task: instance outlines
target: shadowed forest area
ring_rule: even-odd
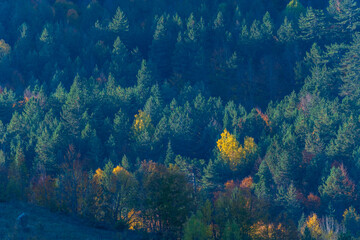
[[[0,196],[0,208],[20,209],[12,206],[14,202],[23,204],[21,209],[34,208],[29,217],[34,218],[47,208],[56,216],[68,215],[86,222],[86,227],[72,221],[64,223],[64,235],[55,235],[61,239],[77,238],[90,239],[92,232],[101,239],[132,239],[173,239],[196,240],[270,240],[277,239],[326,240],[360,240],[360,57],[360,3],[356,0],[90,0],[85,1],[53,0],[2,0],[0,4]],[[27,230],[17,228],[1,238],[15,239],[37,233],[37,226],[31,225],[24,234],[15,232]],[[74,235],[66,235],[73,225],[79,232]],[[7,224],[13,224],[0,220],[0,230]],[[12,219],[16,214],[4,211]],[[44,230],[51,225],[40,224]]]

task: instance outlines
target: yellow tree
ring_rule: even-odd
[[[151,120],[150,116],[146,113],[141,110],[139,110],[139,113],[135,115],[135,119],[134,122],[133,127],[135,131],[136,132],[140,132],[152,127]]]
[[[256,151],[256,145],[253,138],[247,136],[244,140],[244,146],[241,146],[237,140],[234,135],[231,134],[225,129],[223,133],[222,132],[221,137],[217,142],[217,146],[219,150],[221,155],[224,159],[229,161],[231,167],[235,170],[239,164],[243,164],[247,162],[247,158],[248,156]]]
[[[150,155],[153,149],[153,135],[155,131],[150,115],[145,112],[139,109],[139,113],[135,115],[135,117],[134,122],[132,127],[133,131],[133,139],[135,142],[133,145],[135,149],[135,150],[140,158],[149,158],[149,153]]]
[[[103,218],[110,217],[117,226],[118,227],[125,227],[134,228],[135,225],[137,212],[133,209],[136,197],[138,183],[134,176],[121,166],[112,167],[114,166],[110,163],[106,165],[104,170],[98,169],[94,175],[93,179],[98,187],[99,188],[97,192],[101,194],[95,194],[95,202],[98,208],[98,213],[104,212],[105,216],[98,215],[100,219]]]
[[[320,226],[320,222],[316,214],[314,213],[310,216],[309,216],[306,222],[306,225],[305,225],[309,230],[313,238],[317,239],[321,236],[322,232]]]

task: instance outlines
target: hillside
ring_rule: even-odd
[[[37,233],[39,238],[116,238],[118,233],[90,227],[79,219],[86,219],[93,226],[105,226],[139,238],[137,234],[146,233],[144,239],[167,240],[265,240],[281,239],[302,240],[360,240],[360,0],[82,0],[1,0],[0,9],[0,196],[4,235],[20,234],[14,227],[15,218],[24,211],[29,212],[29,232],[20,233],[27,237]],[[28,202],[42,207],[31,207]]]
[[[51,239],[66,240],[98,240],[141,239],[141,236],[133,233],[123,233],[91,227],[82,220],[78,218],[67,216],[63,214],[51,212],[47,209],[19,202],[7,203],[0,202],[0,240],[47,240]],[[25,229],[18,225],[17,217],[25,212],[28,217],[28,223]]]

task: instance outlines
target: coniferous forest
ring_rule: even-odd
[[[271,240],[275,239],[306,240],[360,240],[360,2],[355,0],[107,0],[2,0],[0,8],[0,202],[21,201],[46,208],[53,212],[86,219],[89,225],[122,233],[132,232],[144,239],[227,240]]]

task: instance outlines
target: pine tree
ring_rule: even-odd
[[[68,133],[73,137],[79,136],[82,126],[81,118],[84,111],[85,105],[83,97],[84,93],[84,89],[82,89],[81,84],[81,80],[78,74],[75,78],[73,83],[71,87],[65,103],[62,107],[61,117],[62,117],[65,127]]]
[[[169,166],[169,164],[173,164],[175,160],[175,155],[173,151],[171,146],[171,142],[169,140],[167,148],[166,153],[164,164],[167,166]]]
[[[50,32],[49,33],[48,27],[44,27],[44,28],[39,39],[40,39],[41,42],[48,44],[52,43],[53,39]]]
[[[6,87],[5,89],[0,88],[2,93],[0,95],[0,120],[5,124],[6,124],[11,120],[13,111],[13,105],[14,105],[16,101],[16,97],[14,92],[10,89],[9,91]]]
[[[171,55],[175,46],[176,36],[172,36],[169,28],[170,26],[169,21],[169,17],[163,14],[157,21],[156,28],[153,37],[152,43],[150,47],[150,59],[154,64],[158,73],[162,78],[166,78],[170,77],[172,70],[172,66],[168,63],[171,62]]]
[[[324,14],[322,10],[316,10],[311,7],[309,8],[308,8],[305,15],[301,14],[299,20],[299,27],[301,35],[300,38],[306,41],[320,40],[322,37],[324,33],[325,29],[325,24],[324,20],[325,18]]]
[[[261,40],[264,36],[262,35],[260,23],[258,20],[254,20],[250,28],[250,39],[253,41],[257,41]]]
[[[331,169],[330,173],[321,186],[319,186],[319,191],[322,197],[329,202],[332,202],[333,206],[337,209],[344,209],[345,206],[348,206],[356,196],[354,195],[355,187],[354,183],[350,180],[348,175],[346,171],[343,166],[337,167],[333,166]]]
[[[127,157],[126,156],[125,154],[122,158],[121,162],[121,166],[128,171],[131,169],[131,166],[129,161]]]
[[[269,11],[268,13],[267,11],[263,17],[263,21],[261,27],[262,34],[266,40],[272,40],[274,27],[273,24]]]
[[[277,32],[277,35],[280,41],[286,43],[290,43],[294,41],[296,37],[296,33],[292,25],[292,22],[289,21],[287,17],[286,18],[285,16],[284,21],[280,27]]]
[[[111,22],[109,23],[108,28],[111,31],[117,34],[130,31],[129,30],[129,25],[128,20],[123,11],[118,7],[114,16],[113,17]]]
[[[15,152],[15,155],[9,167],[8,176],[8,182],[7,189],[8,195],[12,198],[21,199],[26,196],[25,187],[27,186],[28,182],[28,169],[27,169],[25,156],[20,141],[17,145]]]
[[[360,14],[360,10],[357,6],[357,2],[353,0],[330,0],[327,10],[332,17],[334,18],[335,22],[337,36],[341,38],[347,37],[358,29],[360,23],[359,20]]]
[[[267,200],[271,200],[273,190],[272,188],[274,185],[273,179],[271,173],[265,160],[263,160],[260,165],[258,171],[256,175],[256,180],[254,188],[254,191],[257,196],[257,197],[262,198]]]
[[[358,127],[355,121],[353,116],[350,116],[350,117],[346,119],[340,127],[337,133],[337,134],[336,138],[331,140],[330,144],[328,145],[327,152],[330,156],[339,158],[344,160],[350,158],[352,155],[352,149],[354,149],[356,144],[356,142],[359,137],[359,132]]]
[[[154,82],[151,70],[150,70],[146,61],[147,60],[143,60],[141,64],[141,66],[137,74],[137,83],[136,92],[139,104],[139,106],[143,106],[146,100],[149,96],[150,90],[150,88]]]
[[[360,51],[360,34],[354,34],[353,41],[349,47],[349,51],[345,55],[341,63],[341,79],[343,83],[339,90],[341,90],[340,95],[349,98],[350,101],[354,101],[357,103],[360,96],[360,81],[359,77],[360,67],[360,58],[356,53]]]
[[[109,68],[109,70],[118,83],[123,87],[125,87],[129,86],[129,77],[126,76],[129,74],[128,69],[130,58],[128,50],[121,40],[120,37],[117,37],[113,45],[113,48],[111,56],[111,62]]]
[[[37,165],[33,166],[37,168],[40,166],[44,166],[48,174],[55,174],[58,169],[59,166],[57,166],[56,157],[56,152],[54,148],[55,146],[51,134],[47,128],[45,127],[42,132],[37,139],[37,142],[35,150],[36,154],[35,163]]]
[[[289,214],[290,217],[297,220],[300,215],[302,208],[301,210],[301,206],[298,200],[296,189],[293,184],[290,184],[290,185],[287,190],[286,197],[285,195],[286,205],[286,210]]]

